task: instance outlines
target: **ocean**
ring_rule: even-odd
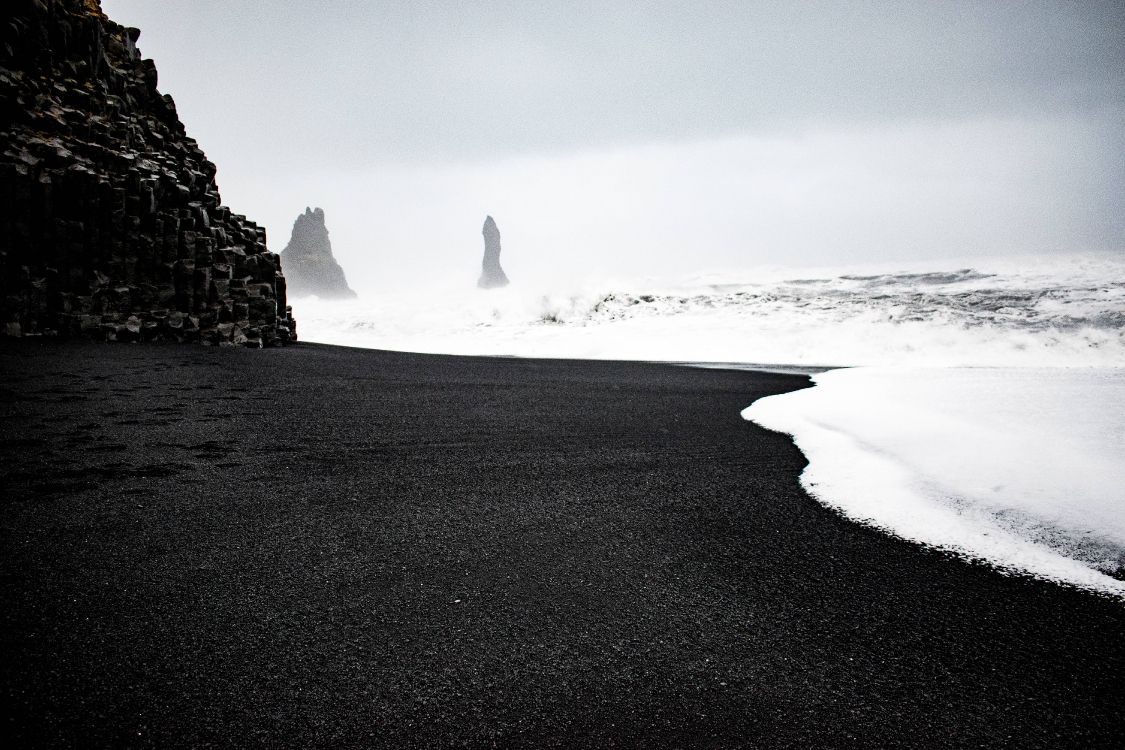
[[[1040,576],[1125,599],[1125,258],[1107,255],[1062,255],[1049,257],[990,259],[969,264],[914,264],[908,267],[762,268],[701,274],[686,278],[601,278],[568,283],[542,281],[483,291],[466,282],[370,294],[353,301],[294,300],[302,340],[351,346],[434,353],[642,360],[813,373],[815,388],[758,401],[743,416],[767,427],[791,434],[810,462],[801,479],[811,496],[851,518],[905,538],[993,564],[1002,571]]]

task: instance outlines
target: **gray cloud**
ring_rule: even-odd
[[[901,120],[1097,111],[1125,104],[1125,10],[1121,2],[865,2],[861,3],[637,2],[270,2],[106,0],[106,9],[121,21],[138,24],[160,53],[158,62],[190,118],[211,119],[207,109],[220,106],[230,114],[226,126],[254,134],[243,146],[263,156],[299,147],[315,149],[316,157],[354,166],[356,160],[471,158],[669,139],[692,139],[746,132]]]

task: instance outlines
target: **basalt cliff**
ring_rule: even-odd
[[[314,210],[307,207],[305,212],[297,217],[293,227],[290,241],[281,254],[290,290],[295,297],[314,295],[323,299],[353,298],[357,295],[348,285],[343,270],[334,258],[325,222],[324,211],[319,207]]]
[[[264,229],[222,205],[215,179],[217,170],[180,123],[172,97],[159,93],[155,64],[142,58],[136,44],[140,31],[115,24],[103,14],[98,0],[5,0],[0,25],[0,334],[87,336],[116,340],[176,340],[258,347],[295,340],[295,325],[286,302],[286,287],[279,256],[267,250]]]

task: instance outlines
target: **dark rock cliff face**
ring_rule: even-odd
[[[491,216],[487,216],[482,229],[485,245],[485,249],[482,264],[482,274],[478,282],[478,287],[483,288],[503,287],[509,284],[509,280],[500,265],[499,258],[501,249],[499,229]]]
[[[307,207],[304,213],[298,216],[294,224],[290,241],[281,254],[290,290],[295,297],[313,295],[327,299],[352,298],[357,295],[348,287],[343,270],[334,259],[322,208],[312,210]]]
[[[295,325],[286,303],[286,289],[278,255],[267,251],[264,229],[222,205],[215,181],[216,168],[186,133],[170,96],[159,94],[154,62],[142,59],[136,45],[140,31],[115,24],[102,13],[98,0],[5,0],[0,27],[0,332],[9,335],[47,334],[92,336],[116,340],[183,340],[214,344],[270,345],[295,340]]]

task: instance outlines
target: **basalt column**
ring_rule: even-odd
[[[324,299],[354,298],[356,294],[348,285],[343,270],[334,258],[322,208],[311,209],[306,207],[305,213],[298,215],[294,224],[290,241],[280,255],[286,271],[290,292],[297,297],[311,295]]]
[[[155,64],[142,58],[136,45],[140,31],[115,24],[102,13],[98,0],[4,0],[0,33],[0,334],[82,335],[118,340],[179,340],[257,346],[282,343],[296,338],[278,254],[267,252],[265,230],[221,204],[215,166],[186,132],[171,97],[158,92]]]
[[[487,216],[482,229],[485,247],[482,263],[482,273],[478,283],[479,288],[494,288],[508,285],[509,281],[500,264],[499,257],[501,250],[500,234],[497,225],[491,216]]]

